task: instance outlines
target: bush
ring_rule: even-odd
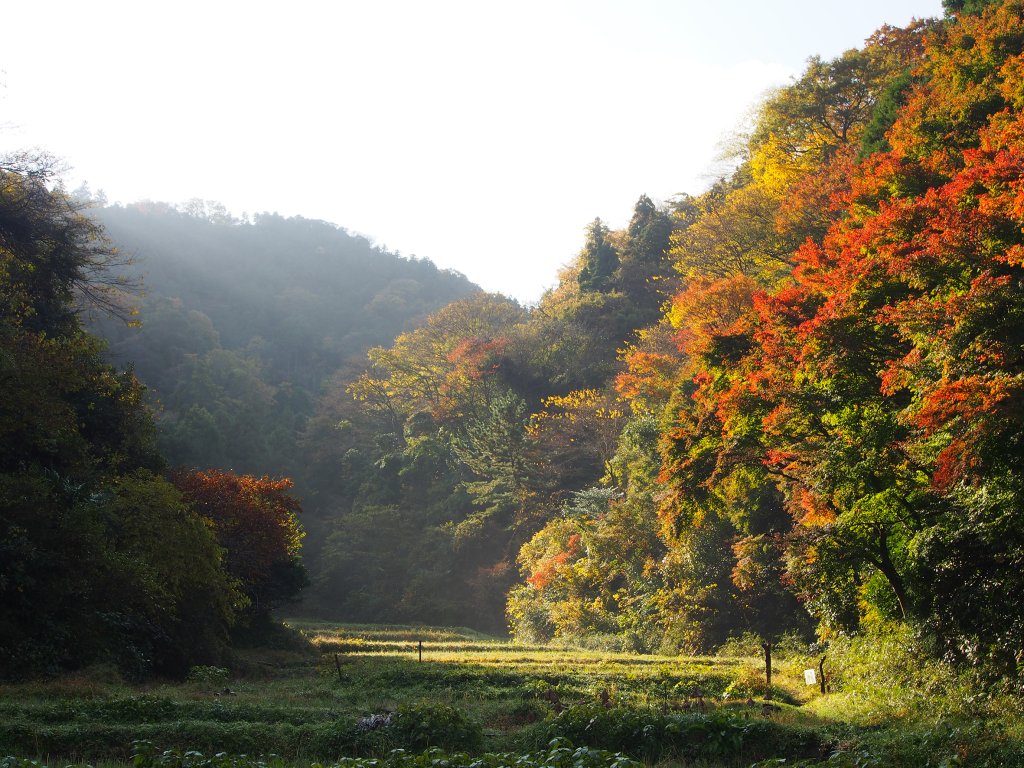
[[[420,704],[401,705],[388,730],[393,738],[404,747],[420,750],[430,747],[440,747],[447,750],[477,750],[483,747],[483,730],[480,724],[455,707],[442,704]]]
[[[739,667],[738,675],[726,688],[723,694],[723,698],[740,699],[764,697],[767,691],[765,671],[748,666]]]
[[[187,682],[200,687],[211,689],[219,689],[225,687],[229,678],[229,670],[225,668],[216,666],[207,666],[193,666],[189,671],[187,678]]]
[[[610,751],[620,752],[647,762],[671,759],[698,760],[716,760],[755,759],[781,755],[788,758],[818,756],[823,750],[821,737],[813,731],[763,720],[751,720],[718,710],[706,713],[672,714],[621,708],[605,709],[595,705],[583,705],[569,708],[554,718],[549,727],[549,735],[566,738],[575,743]]]
[[[934,659],[918,641],[910,628],[904,625],[888,625],[861,636],[835,639],[830,646],[826,663],[826,673],[831,689],[836,692],[854,692],[860,697],[871,702],[878,715],[933,714],[937,707],[956,708],[971,702],[972,690],[966,679],[950,666]]]

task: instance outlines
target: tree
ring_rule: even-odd
[[[504,297],[482,292],[470,298],[454,302],[428,318],[424,326],[398,336],[390,348],[376,347],[367,352],[372,367],[348,387],[351,394],[372,409],[389,415],[397,431],[406,415],[428,410],[441,419],[451,409],[456,417],[471,404],[477,408],[485,408],[494,391],[493,379],[500,371],[499,361],[504,345],[503,339],[515,325],[525,319],[525,313],[518,304]]]
[[[702,215],[685,228],[673,233],[670,254],[678,271],[687,277],[726,277],[744,275],[769,286],[791,268],[792,252],[799,243],[793,233],[780,232],[775,224],[782,198],[759,184],[749,184],[730,191],[720,198],[714,193],[705,197]]]
[[[216,470],[179,473],[173,480],[194,513],[210,521],[219,544],[225,549],[224,565],[226,572],[238,582],[241,591],[249,601],[246,612],[253,619],[265,618],[274,608],[295,597],[309,582],[299,556],[303,532],[297,518],[301,510],[298,500],[287,492],[293,485],[289,479],[272,480],[268,477],[259,478]]]
[[[125,318],[130,311],[124,307],[123,291],[130,283],[113,269],[127,262],[106,238],[101,227],[83,214],[83,206],[61,191],[51,191],[45,184],[47,173],[25,175],[0,169],[0,272],[4,277],[0,290],[7,317],[16,318],[23,327],[36,332],[65,333],[77,326],[77,314],[84,305]]]
[[[595,481],[610,470],[609,463],[613,457],[626,414],[612,396],[594,389],[572,391],[564,396],[553,396],[544,399],[542,409],[531,417],[530,432],[543,456],[543,468],[538,469],[540,474],[550,474],[561,479],[563,485],[579,485]],[[574,482],[578,477],[582,483]]]
[[[91,593],[104,604],[99,613],[104,624],[117,630],[121,643],[110,643],[105,651],[116,659],[122,669],[140,676],[149,671],[183,677],[194,664],[221,664],[236,610],[245,599],[222,567],[222,551],[206,520],[187,509],[174,485],[143,470],[116,479],[98,505],[105,525],[103,552],[97,553],[99,573]]]
[[[615,247],[609,240],[608,236],[610,232],[600,218],[596,218],[587,228],[587,239],[580,255],[581,267],[578,279],[580,290],[600,293],[610,288],[613,274],[619,266],[619,256]]]
[[[796,630],[808,635],[810,627],[810,618],[791,589],[785,583],[784,537],[780,532],[744,536],[736,539],[732,546],[735,563],[732,573],[732,582],[736,588],[743,628],[759,636],[764,654],[766,677],[766,698],[772,698],[773,649],[780,637],[787,632]]]
[[[667,254],[674,226],[671,214],[658,208],[645,193],[638,199],[625,235],[616,283],[637,307],[641,325],[646,325],[657,319],[661,304],[670,292],[673,274],[672,263]]]
[[[473,476],[463,485],[479,509],[457,524],[456,537],[471,537],[487,524],[510,528],[519,526],[526,522],[528,503],[533,491],[530,478],[531,440],[527,430],[527,413],[525,401],[513,393],[507,393],[494,399],[482,417],[467,424],[463,437],[454,442],[455,454]]]
[[[903,31],[887,27],[862,50],[849,50],[830,62],[812,56],[799,80],[789,87],[781,89],[762,106],[751,140],[751,168],[758,182],[777,194],[783,193],[792,181],[819,165],[826,165],[834,159],[842,148],[858,142],[862,132],[871,119],[875,102],[891,77],[900,73],[918,55],[924,24]]]
[[[155,425],[143,402],[143,389],[131,372],[118,372],[101,360],[102,343],[82,330],[77,314],[83,305],[117,310],[111,290],[119,282],[102,271],[118,258],[97,227],[61,192],[48,190],[39,175],[0,171],[0,606],[0,678],[48,673],[101,661],[112,661],[127,675],[183,674],[191,664],[220,662],[236,595],[220,567],[220,552],[207,526],[184,508],[175,489],[157,475],[164,463],[154,448]]]

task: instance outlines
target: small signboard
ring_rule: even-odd
[[[804,672],[804,677],[806,685],[817,685],[817,677],[815,669],[805,669]]]

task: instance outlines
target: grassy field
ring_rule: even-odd
[[[557,647],[515,645],[463,629],[343,625],[295,620],[271,647],[241,651],[232,671],[198,667],[187,684],[125,685],[110,670],[98,669],[46,682],[0,688],[0,753],[63,763],[132,760],[137,768],[250,768],[255,761],[238,763],[237,755],[282,755],[275,765],[337,761],[340,757],[389,758],[391,765],[505,765],[517,754],[517,765],[614,765],[613,751],[650,763],[711,766],[790,765],[1014,765],[1000,761],[1021,753],[1013,707],[999,715],[996,702],[987,703],[984,718],[953,707],[940,718],[923,716],[910,685],[872,693],[861,690],[824,696],[804,683],[801,671],[811,660],[794,654],[777,663],[773,702],[764,703],[763,663],[755,657],[662,657]],[[431,748],[444,749],[446,756],[413,757]],[[24,761],[8,760],[5,768],[18,768]],[[936,701],[950,701],[950,695],[936,693]]]

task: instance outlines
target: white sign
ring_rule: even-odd
[[[805,669],[804,672],[804,678],[807,685],[817,685],[816,671],[813,669]]]

